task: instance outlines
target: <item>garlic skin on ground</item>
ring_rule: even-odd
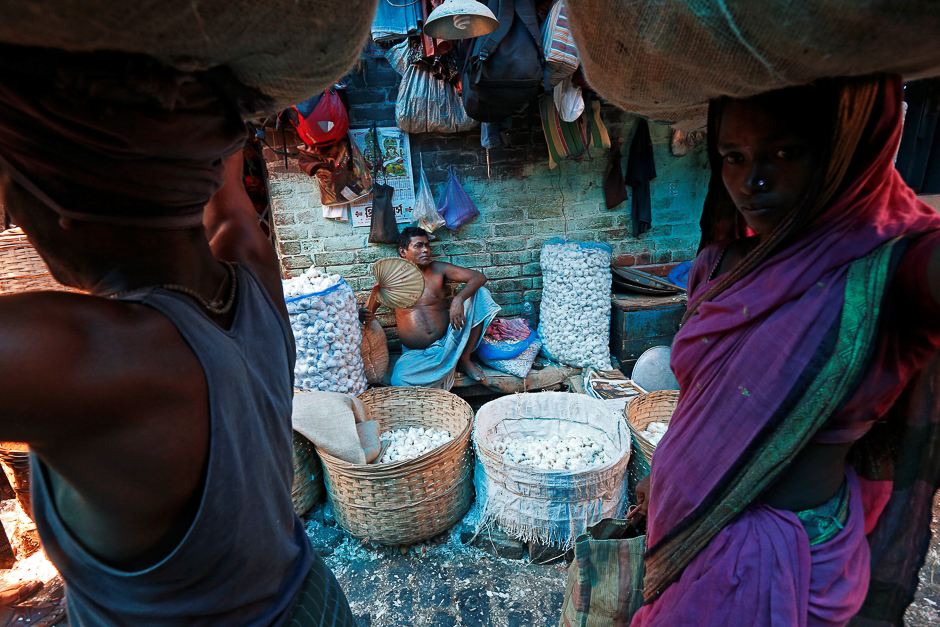
[[[585,437],[577,436],[561,437],[555,435],[548,437],[525,436],[520,438],[508,437],[496,442],[493,447],[507,462],[547,470],[583,470],[608,463],[611,459],[600,442]]]
[[[416,458],[454,439],[449,431],[426,428],[412,428],[383,432],[380,437],[382,442],[389,442],[389,445],[378,463],[386,463]]]
[[[356,395],[368,388],[360,351],[361,333],[358,317],[358,307],[352,289],[336,274],[329,274],[311,267],[302,276],[283,281],[291,327],[295,338],[296,361],[295,366],[295,385],[304,390],[341,392]]]
[[[664,422],[651,422],[643,432],[644,437],[648,440],[655,446],[657,446],[662,438],[665,434],[668,427],[668,424]]]
[[[540,257],[543,280],[539,333],[545,351],[553,358],[576,367],[592,366],[604,370],[610,369],[609,335],[611,302],[611,285],[610,254],[607,249],[576,242],[547,243],[543,246]]]

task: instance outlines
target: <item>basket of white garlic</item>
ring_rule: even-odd
[[[361,465],[348,463],[318,451],[324,466],[325,485],[337,522],[354,537],[391,545],[409,545],[426,540],[449,529],[466,514],[473,500],[473,466],[470,439],[473,422],[473,410],[465,401],[445,390],[412,387],[387,387],[373,389],[359,396],[368,411],[370,420],[379,421],[383,451],[376,463]]]
[[[567,547],[592,524],[604,518],[615,518],[624,514],[626,508],[625,477],[630,454],[630,433],[622,417],[604,402],[584,395],[554,392],[508,395],[487,403],[477,413],[473,439],[477,458],[474,482],[481,511],[480,526],[495,522],[503,531],[522,540]]]
[[[650,464],[654,452],[666,430],[677,405],[680,391],[674,390],[662,390],[643,394],[633,398],[625,408],[624,413],[634,439],[637,449],[645,459],[646,464]]]
[[[612,280],[610,267],[611,249],[608,245],[564,240],[560,238],[554,238],[543,245],[540,256],[543,285],[538,335],[543,345],[541,351],[553,360],[580,368],[591,366],[601,370],[611,370],[609,343]]]
[[[317,268],[310,268],[301,276],[283,281],[287,307],[295,340],[296,357],[295,368],[295,386],[304,390],[341,392],[355,395],[365,391],[367,384],[360,350],[361,332],[358,316],[358,307],[352,290],[339,274],[327,274]]]

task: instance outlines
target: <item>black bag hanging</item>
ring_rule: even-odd
[[[373,200],[370,232],[368,242],[375,244],[388,244],[397,245],[399,232],[392,203],[394,188],[388,185],[384,167],[382,168],[385,184],[378,183],[379,164],[383,162],[383,157],[378,133],[374,122],[372,132],[375,143],[375,150],[373,154]]]
[[[485,0],[485,4],[498,15],[500,27],[491,34],[459,42],[458,66],[461,70],[462,96],[466,113],[470,118],[487,123],[496,123],[512,115],[530,103],[543,88],[549,92],[549,73],[542,47],[542,38],[533,0]]]

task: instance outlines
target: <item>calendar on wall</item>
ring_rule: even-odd
[[[375,182],[389,184],[394,190],[392,201],[397,223],[406,223],[411,221],[411,213],[415,203],[415,190],[412,169],[409,137],[407,133],[396,127],[383,127],[376,129],[381,150],[382,163]],[[374,160],[377,156],[376,139],[371,129],[359,129],[349,131],[350,138],[359,148],[372,171]],[[349,204],[354,226],[371,226],[372,195],[370,194]]]

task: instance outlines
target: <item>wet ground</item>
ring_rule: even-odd
[[[562,559],[553,553],[538,555],[538,547],[528,547],[499,535],[474,537],[475,515],[472,510],[463,524],[430,541],[404,549],[374,545],[353,539],[337,527],[323,504],[308,515],[307,530],[315,546],[343,586],[360,627],[557,627],[567,574]],[[904,619],[909,627],[931,627],[940,624],[940,498],[934,508],[932,543],[920,574],[921,586]],[[20,560],[14,569],[0,572],[0,588],[24,579],[37,578],[46,581],[46,587],[35,602],[61,593],[61,580],[39,550]],[[0,518],[17,551],[35,551],[29,539],[20,536],[30,533],[31,524],[13,500],[0,503]]]

